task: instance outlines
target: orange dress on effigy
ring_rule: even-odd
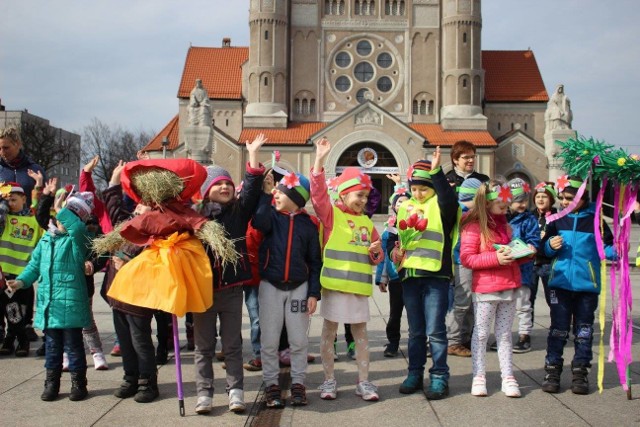
[[[151,211],[127,221],[120,231],[121,236],[134,244],[146,247],[140,254],[127,263],[118,271],[107,295],[122,302],[138,306],[165,311],[182,317],[188,312],[203,312],[213,305],[213,294],[212,273],[209,260],[202,243],[194,234],[207,220],[207,219],[175,199],[156,208]],[[126,167],[122,179],[124,190],[137,201],[140,200],[131,188],[129,180],[125,178]],[[168,167],[162,161],[147,161],[150,167],[163,167],[177,173],[174,168]],[[198,188],[201,183],[191,182],[192,186]],[[180,194],[189,198],[188,192]]]

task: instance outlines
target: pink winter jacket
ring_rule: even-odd
[[[481,234],[479,222],[466,224],[461,233],[460,258],[463,266],[472,270],[472,291],[475,293],[489,293],[502,291],[517,288],[521,286],[521,278],[519,265],[520,261],[515,261],[508,265],[500,265],[498,261],[496,250],[492,245],[486,246],[481,244]],[[525,263],[530,259],[524,258]]]

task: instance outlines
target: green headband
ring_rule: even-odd
[[[294,188],[298,193],[302,195],[305,200],[308,200],[310,196],[308,191],[301,185],[295,187]]]
[[[476,194],[478,189],[477,188],[461,187],[457,187],[456,190],[459,193],[466,194],[470,194],[474,195]]]
[[[353,178],[341,183],[338,187],[338,193],[340,193],[345,190],[351,187],[361,184],[361,180],[358,178]]]
[[[415,168],[412,172],[412,178],[415,176],[420,178],[425,179],[431,180],[431,174],[427,171],[420,170],[416,169]]]

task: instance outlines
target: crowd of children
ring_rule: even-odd
[[[324,379],[319,388],[321,399],[337,399],[339,382],[334,367],[336,338],[340,322],[349,326],[358,375],[355,393],[367,402],[380,399],[378,388],[369,378],[370,355],[367,325],[370,319],[369,300],[375,286],[389,294],[390,313],[383,356],[395,357],[400,350],[402,311],[407,310],[409,372],[398,390],[405,395],[423,389],[427,354],[433,359],[425,395],[432,401],[449,395],[449,355],[472,357],[471,395],[487,396],[486,352],[492,327],[501,371],[503,393],[510,397],[521,397],[512,366],[512,354],[530,351],[534,305],[540,279],[551,315],[542,389],[553,394],[560,390],[564,346],[573,331],[575,354],[571,364],[573,393],[588,394],[588,370],[591,366],[594,316],[601,290],[593,220],[594,212],[587,193],[574,200],[581,181],[565,176],[558,185],[545,181],[532,188],[523,179],[493,180],[474,171],[475,148],[468,142],[457,143],[451,155],[455,169],[445,176],[439,146],[428,160],[416,161],[407,172],[407,184],[389,175],[397,184],[389,200],[391,215],[381,236],[365,211],[372,186],[371,177],[351,166],[329,181],[323,166],[332,146],[324,137],[315,143],[315,161],[308,177],[294,171],[279,171],[277,180],[257,161],[265,138],[261,135],[246,145],[249,159],[240,192],[229,173],[219,166],[207,166],[198,212],[221,225],[241,258],[232,266],[223,264],[213,249],[205,244],[212,274],[213,304],[203,312],[190,314],[188,332],[193,338],[198,415],[211,413],[214,394],[213,362],[218,335],[223,344],[229,411],[245,411],[242,342],[242,301],[250,311],[252,356],[244,369],[262,371],[267,408],[282,408],[285,404],[278,376],[283,352],[291,368],[291,405],[307,405],[305,378],[309,356],[308,329],[311,315],[317,312],[323,319],[320,347]],[[110,254],[92,253],[90,240],[125,220],[153,209],[142,203],[132,206],[125,196],[119,179],[125,164],[117,164],[108,186],[98,199],[90,176],[98,161],[95,157],[84,167],[82,191],[58,190],[55,178],[44,183],[43,173],[30,171],[34,184],[34,209],[27,202],[25,191],[18,183],[4,182],[0,187],[0,265],[7,283],[0,299],[6,331],[0,355],[28,356],[27,309],[34,297],[26,291],[38,282],[35,326],[44,333],[46,378],[41,400],[57,399],[63,370],[71,374],[70,400],[83,400],[88,394],[85,340],[97,370],[108,368],[92,313],[93,275],[103,267],[106,273],[102,293],[111,305],[125,378],[113,395],[146,404],[159,396],[156,363],[167,361],[166,319],[159,322],[158,353],[153,346],[151,321],[156,311],[105,295],[121,268],[139,254],[141,247],[125,244]],[[557,197],[572,212],[548,223]],[[610,232],[604,224],[603,237],[608,258],[616,259]],[[407,240],[407,224],[424,223],[420,232]],[[512,322],[518,315],[518,342],[512,343]],[[316,217],[304,210],[310,200]],[[532,195],[535,206],[530,210],[528,204]]]

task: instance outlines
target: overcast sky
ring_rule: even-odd
[[[185,2],[174,0],[93,0],[6,0],[0,2],[0,97],[7,110],[28,109],[31,113],[47,118],[55,126],[79,132],[95,117],[110,125],[120,125],[131,130],[159,131],[177,112],[177,92],[188,46],[220,46],[223,37],[231,37],[233,46],[248,46],[248,0],[193,0]],[[483,5],[483,50],[519,50],[531,48],[535,55],[548,92],[552,93],[557,83],[564,83],[566,93],[571,100],[574,117],[573,128],[580,133],[640,152],[637,106],[640,96],[640,49],[638,45],[640,38],[640,2],[633,0],[602,1],[598,0],[484,0]]]

